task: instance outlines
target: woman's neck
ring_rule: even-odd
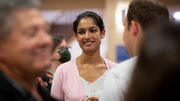
[[[88,64],[97,64],[104,61],[104,59],[100,56],[100,52],[92,53],[87,53],[83,52],[77,59],[77,60],[79,63]]]
[[[58,66],[62,64],[62,63],[57,60],[52,60],[51,63],[50,72],[51,70],[53,74],[54,74]]]

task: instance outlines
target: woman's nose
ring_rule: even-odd
[[[85,34],[85,38],[90,38],[90,36],[91,36],[89,32],[87,31]]]

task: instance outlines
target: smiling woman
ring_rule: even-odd
[[[100,56],[100,49],[101,39],[105,38],[105,33],[103,21],[101,17],[95,13],[90,11],[86,11],[78,16],[76,20],[74,21],[73,25],[73,29],[75,33],[76,38],[83,52],[82,53],[79,57],[59,66],[54,76],[54,80],[52,85],[51,94],[55,97],[59,99],[62,99],[66,101],[84,101],[88,100],[89,101],[94,100],[98,101],[98,99],[102,91],[104,78],[107,73],[107,69],[108,70],[116,64]]]

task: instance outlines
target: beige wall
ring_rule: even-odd
[[[107,56],[108,54],[107,58],[113,61],[116,61],[116,47],[119,45],[123,45],[123,38],[122,40],[123,34],[123,30],[124,30],[122,18],[122,10],[126,10],[127,12],[129,2],[131,1],[127,0],[106,0],[105,4],[105,8],[107,20],[108,30],[108,52]]]
[[[96,8],[105,9],[105,7],[109,7],[106,5],[110,5],[108,3],[112,4],[118,1],[129,1],[127,0],[41,0],[43,4],[43,8],[48,10],[61,9],[66,10],[73,9],[77,9],[92,8]],[[175,6],[173,5],[179,6],[180,4],[180,0],[158,0],[164,3],[165,5],[170,6]]]
[[[89,9],[93,8],[104,9],[105,7],[105,0],[41,0],[43,5],[43,9],[48,10],[55,10],[59,9],[64,10],[81,9]]]

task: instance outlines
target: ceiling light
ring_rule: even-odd
[[[179,12],[175,12],[173,15],[173,16],[176,20],[180,20],[180,10]]]

